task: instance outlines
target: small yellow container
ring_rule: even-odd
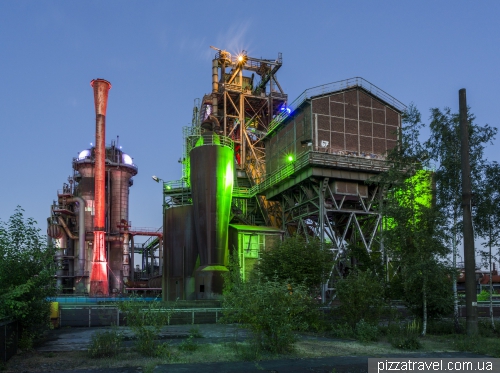
[[[59,302],[51,302],[50,305],[50,318],[53,319],[58,319],[59,317]]]

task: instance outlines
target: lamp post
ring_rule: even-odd
[[[165,209],[166,205],[165,200],[165,192],[167,185],[164,180],[160,178],[153,174],[152,179],[159,184],[161,180],[163,184],[162,193],[162,200],[163,198],[162,206],[163,232],[163,236],[160,240],[160,265],[162,276],[162,300],[168,300],[169,288],[168,279],[169,275],[168,270],[169,255],[168,250],[164,259],[161,252],[163,249],[163,240],[165,236],[165,225],[164,227],[165,219]]]

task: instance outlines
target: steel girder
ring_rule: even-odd
[[[377,186],[368,186],[368,196],[335,194],[332,189],[332,180],[325,178],[311,177],[282,193],[281,200],[283,228],[288,235],[298,234],[304,236],[307,241],[312,237],[318,238],[320,242],[331,250],[334,264],[331,269],[329,279],[324,285],[322,291],[323,302],[327,295],[334,298],[335,286],[335,279],[343,277],[346,266],[352,258],[348,258],[348,246],[354,244],[362,246],[369,254],[377,250],[383,255],[383,244],[380,238],[382,215],[374,209],[374,205],[378,202],[379,190]]]

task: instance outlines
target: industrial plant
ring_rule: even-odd
[[[248,276],[263,250],[269,250],[284,237],[296,234],[317,238],[331,250],[334,259],[341,259],[348,243],[354,243],[370,252],[383,250],[378,233],[382,230],[381,215],[372,206],[382,195],[375,184],[365,184],[366,180],[388,168],[384,156],[397,145],[404,104],[376,86],[359,77],[327,84],[307,89],[291,103],[276,75],[283,64],[281,52],[275,59],[253,58],[244,51],[234,56],[225,50],[212,47],[216,52],[211,66],[212,89],[195,103],[191,125],[183,128],[182,174],[179,180],[163,181],[163,229],[158,231],[133,228],[128,215],[129,190],[138,171],[130,156],[122,151],[118,138],[106,147],[105,136],[106,108],[110,83],[102,79],[92,80],[96,112],[96,144],[82,151],[72,162],[73,174],[57,194],[48,221],[48,235],[58,248],[55,260],[58,264],[57,281],[62,293],[96,296],[122,295],[139,288],[161,289],[163,300],[207,300],[220,298],[230,254],[238,258],[243,279]],[[341,269],[338,265],[332,268],[330,280],[322,286],[322,300],[330,297],[334,278]],[[149,236],[147,243],[139,247],[133,243],[136,235]],[[134,253],[141,253],[143,259],[140,264],[134,264]]]

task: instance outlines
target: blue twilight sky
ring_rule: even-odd
[[[130,219],[136,227],[161,227],[161,186],[151,180],[153,173],[166,180],[175,180],[181,177],[178,160],[182,151],[182,127],[190,124],[194,98],[200,98],[211,90],[211,44],[234,53],[244,49],[253,57],[276,58],[279,52],[283,52],[283,65],[277,76],[291,102],[306,88],[356,76],[365,78],[406,104],[413,102],[421,111],[426,122],[431,107],[449,107],[458,111],[458,89],[467,87],[468,101],[480,124],[499,125],[500,111],[500,22],[500,2],[494,1],[300,1],[5,1],[0,1],[0,158],[1,162],[0,203],[0,220],[7,220],[18,204],[25,208],[27,216],[35,218],[44,232],[50,205],[71,172],[71,159],[94,142],[95,117],[92,90],[88,83],[95,77],[111,81],[107,120],[107,144],[118,135],[124,151],[130,154],[139,168],[130,196]],[[500,160],[500,156],[493,145],[486,153],[490,159]]]

